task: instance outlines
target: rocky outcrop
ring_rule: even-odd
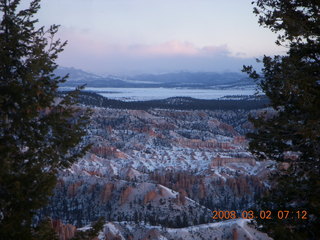
[[[241,164],[245,163],[250,165],[253,166],[256,164],[256,160],[255,162],[254,158],[235,158],[231,157],[229,158],[217,156],[218,157],[213,158],[210,165],[211,168],[219,167],[229,165],[227,164],[236,163]]]
[[[133,187],[129,186],[123,190],[120,195],[120,203],[121,205],[127,202],[133,190]]]
[[[144,197],[143,203],[146,204],[151,201],[155,199],[158,195],[156,191],[149,191]]]
[[[234,141],[232,142],[219,142],[219,141],[215,139],[211,139],[206,141],[203,141],[199,139],[177,139],[177,142],[180,146],[190,148],[196,148],[203,149],[201,148],[215,149],[228,150],[235,149],[234,145]],[[237,144],[235,145],[239,145],[241,144]]]
[[[156,240],[163,239],[163,237],[162,237],[160,232],[158,231],[160,230],[155,229],[151,229],[153,230],[150,230],[146,233],[144,238],[141,240]]]
[[[177,141],[179,145],[180,145],[184,147],[193,148],[215,148],[219,145],[218,144],[217,140],[213,139],[207,141],[203,141],[199,139],[178,139]]]
[[[127,157],[127,155],[115,147],[105,146],[95,146],[91,148],[91,152],[101,157],[106,158],[119,158],[126,159]]]
[[[187,193],[184,189],[181,189],[177,192],[179,193],[176,198],[176,202],[181,205],[185,205],[186,201]]]
[[[112,193],[115,187],[113,183],[106,183],[101,193],[101,200],[104,204],[105,203],[111,199]]]
[[[127,171],[125,177],[128,180],[136,180],[143,175],[143,174],[135,169],[130,167]]]
[[[241,145],[243,146],[247,144],[248,140],[243,136],[235,136],[233,140],[233,144],[237,145]]]
[[[64,224],[59,220],[52,220],[52,226],[54,230],[58,235],[60,240],[68,240],[74,237],[75,233],[77,229],[76,227],[70,224]]]
[[[83,184],[81,180],[80,182],[76,182],[68,186],[68,190],[67,193],[69,197],[74,197],[76,194],[79,187]]]

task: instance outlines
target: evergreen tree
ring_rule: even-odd
[[[41,240],[45,239],[52,240],[59,240],[58,234],[53,230],[51,219],[44,219],[38,226],[33,229],[32,238],[32,240]]]
[[[34,25],[38,22],[34,17],[40,7],[40,0],[31,0],[28,9],[18,10],[20,0],[0,0],[0,121],[0,238],[8,240],[13,239],[33,239],[32,219],[36,210],[45,205],[56,183],[56,175],[58,170],[68,167],[77,159],[84,154],[88,147],[83,142],[88,116],[87,112],[77,107],[75,92],[59,97],[57,92],[59,84],[65,81],[66,77],[62,78],[54,75],[53,71],[58,67],[55,61],[67,43],[53,39],[59,27],[55,24],[46,31],[43,26],[37,29]]]
[[[254,13],[259,16],[259,24],[279,34],[276,44],[286,47],[289,51],[283,56],[264,56],[262,73],[258,73],[250,66],[244,67],[244,71],[249,73],[251,77],[257,80],[265,94],[269,97],[273,111],[268,111],[256,117],[250,117],[256,129],[255,132],[247,135],[251,139],[249,148],[260,159],[271,159],[276,161],[276,170],[271,176],[272,187],[261,203],[261,210],[273,210],[273,220],[260,221],[263,225],[265,230],[275,239],[320,239],[320,183],[319,179],[320,163],[320,29],[320,0],[258,0],[253,2],[255,6]],[[289,218],[280,220],[277,213],[283,210],[290,210]],[[302,218],[307,213],[307,219]]]

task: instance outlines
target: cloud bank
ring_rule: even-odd
[[[65,66],[71,66],[98,73],[124,74],[139,73],[157,73],[183,71],[214,71],[218,72],[231,71],[240,71],[244,64],[254,64],[254,58],[247,58],[245,54],[239,53],[232,53],[227,45],[215,45],[199,47],[190,42],[174,40],[162,43],[154,44],[140,44],[110,43],[104,39],[94,39],[89,37],[85,31],[79,33],[68,31],[61,36],[61,39],[69,39],[69,43],[59,59],[59,64]]]

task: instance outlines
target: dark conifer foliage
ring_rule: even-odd
[[[57,68],[56,59],[67,43],[53,39],[59,27],[53,24],[47,31],[44,27],[38,28],[34,27],[37,21],[34,17],[40,7],[40,0],[32,0],[28,9],[18,10],[20,0],[0,0],[0,129],[0,238],[8,240],[13,239],[32,239],[32,234],[35,230],[31,226],[35,211],[45,205],[56,183],[56,174],[58,170],[68,167],[79,157],[83,155],[88,147],[82,141],[85,134],[85,127],[88,121],[88,113],[76,107],[76,91],[63,97],[57,97],[58,85],[66,80],[66,77],[62,78],[55,76],[52,72]]]
[[[124,109],[146,110],[154,108],[167,109],[195,110],[235,110],[240,109],[249,110],[263,108],[267,106],[269,102],[265,96],[247,96],[246,99],[236,100],[226,100],[214,99],[210,100],[202,99],[197,99],[189,97],[175,97],[164,99],[157,100],[139,101],[135,101],[127,102],[119,100],[111,99],[107,98],[95,93],[83,91],[79,93],[79,103],[90,106],[111,108]],[[66,92],[62,92],[59,94],[63,94]]]
[[[320,239],[320,183],[319,179],[320,173],[320,32],[320,0],[260,0],[252,2],[255,6],[254,13],[259,16],[259,22],[261,26],[269,28],[273,31],[279,33],[276,44],[285,46],[288,50],[285,56],[264,56],[263,61],[264,67],[260,75],[250,67],[244,67],[244,71],[249,73],[251,77],[260,81],[260,86],[270,100],[275,112],[265,114],[257,118],[251,119],[257,131],[248,135],[251,140],[250,149],[260,159],[270,158],[277,162],[277,170],[271,177],[273,186],[261,206],[262,210],[273,210],[275,217],[271,220],[261,221],[265,229],[276,239]],[[277,210],[289,210],[291,214],[287,220],[279,220],[277,216]],[[297,211],[307,210],[307,219],[301,219]]]

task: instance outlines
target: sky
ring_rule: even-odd
[[[42,0],[40,12],[36,15],[40,25],[48,26],[52,24],[61,24],[57,37],[63,40],[68,40],[68,44],[59,57],[58,62],[61,66],[79,68],[93,73],[104,74],[128,74],[176,72],[180,71],[239,72],[244,64],[255,64],[255,59],[265,55],[280,54],[284,51],[275,45],[276,35],[269,30],[258,25],[257,18],[252,12],[251,0],[53,0]],[[24,0],[22,4],[27,4],[29,0]]]

